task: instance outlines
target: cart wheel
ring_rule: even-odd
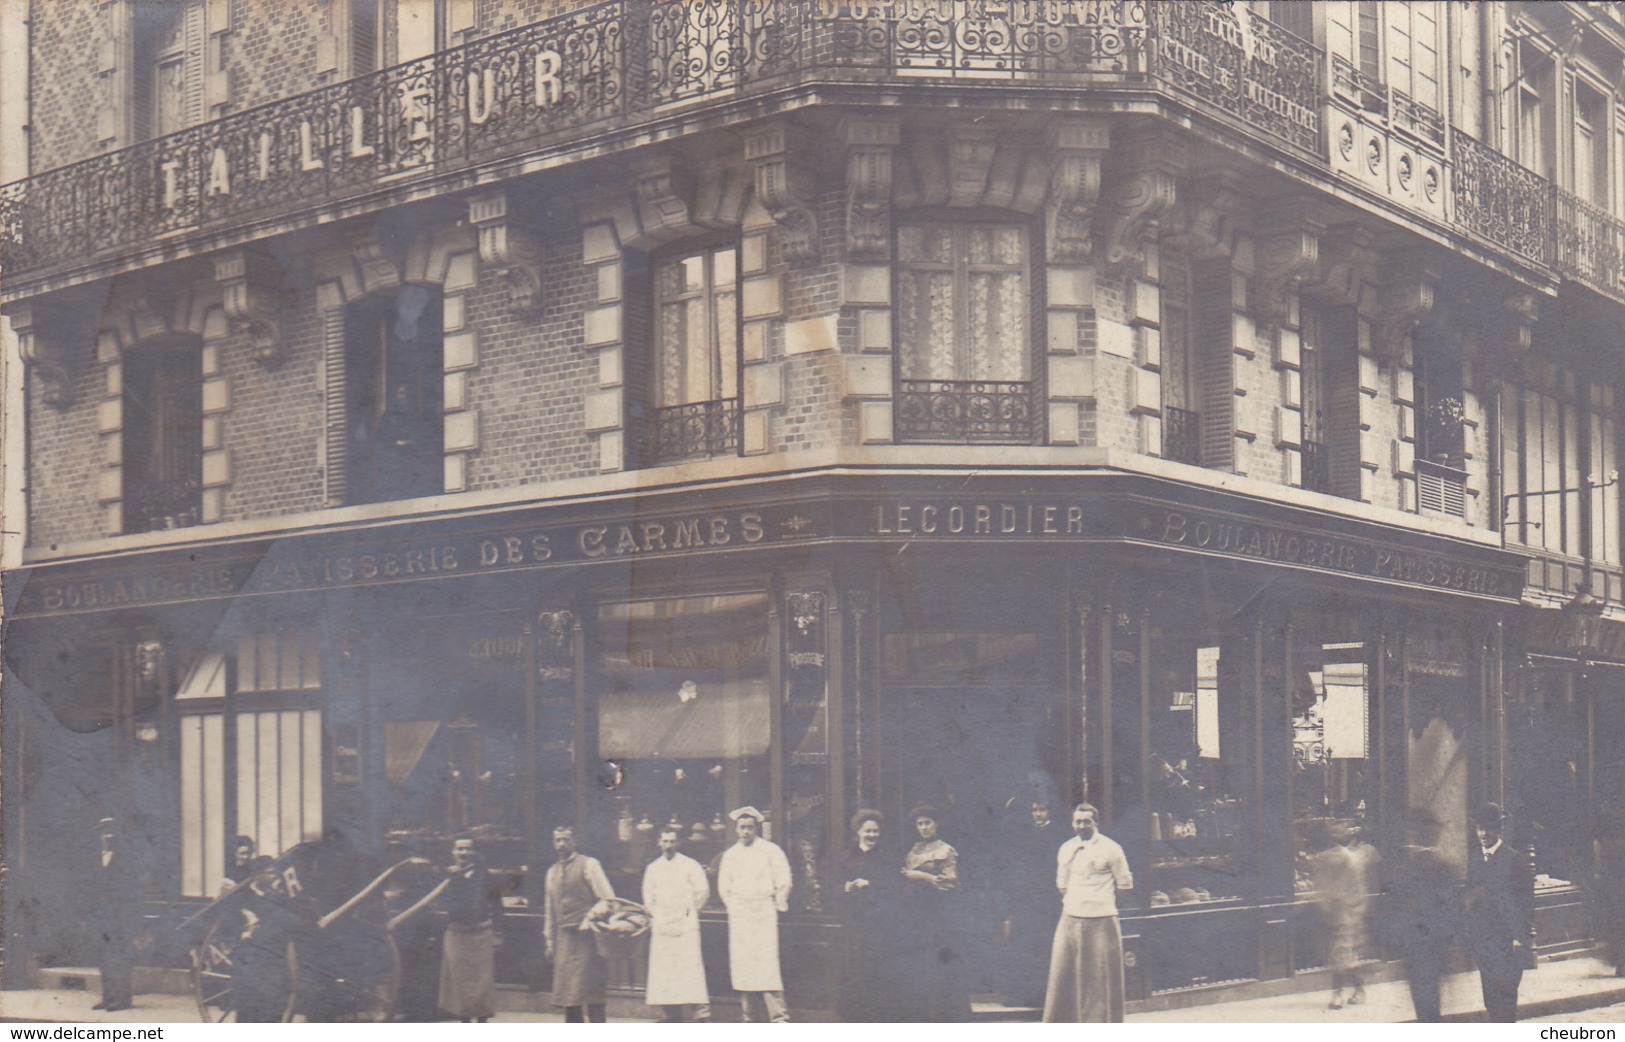
[[[213,923],[201,941],[191,952],[193,992],[201,1021],[205,1023],[222,1022],[232,1009],[231,998],[235,965],[231,955],[237,941],[229,929],[222,929],[224,916]]]
[[[362,969],[356,979],[350,982],[353,1005],[350,1012],[340,1019],[352,1022],[388,1022],[391,1018],[397,1001],[401,965],[399,951],[391,933],[383,931],[379,933],[381,949],[374,960],[366,960],[371,964],[370,968]]]
[[[225,927],[227,917],[221,917],[210,928],[200,943],[192,952],[192,977],[194,998],[197,1004],[201,1021],[205,1023],[223,1022],[234,1010],[233,993],[236,964],[232,956],[237,942],[230,929]],[[290,973],[289,979],[294,982],[281,1021],[290,1022],[297,1003],[298,957],[293,941],[288,941],[287,956]]]

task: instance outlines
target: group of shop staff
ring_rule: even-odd
[[[851,820],[853,841],[835,863],[835,898],[844,926],[838,1010],[850,1022],[964,1021],[970,1014],[964,954],[951,904],[960,888],[957,850],[938,835],[937,809],[922,805],[909,814],[918,838],[899,864],[882,844],[885,819],[879,810],[861,809]],[[1072,811],[1072,837],[1060,843],[1046,803],[1038,801],[1023,846],[1028,855],[1054,850],[1054,885],[1060,897],[1060,918],[1017,905],[1001,926],[1015,956],[1011,998],[1035,1000],[1040,979],[1045,1022],[1121,1022],[1124,1010],[1124,959],[1115,895],[1134,886],[1122,847],[1100,832],[1096,807],[1083,802]],[[1490,1021],[1512,1021],[1528,952],[1533,885],[1526,856],[1503,840],[1501,808],[1488,803],[1475,812],[1464,902],[1455,875],[1436,846],[1422,841],[1412,848],[1393,885],[1411,992],[1419,1021],[1439,1020],[1439,980],[1446,949],[1463,914]],[[788,1022],[779,956],[778,915],[788,911],[793,876],[784,850],[761,835],[762,812],[747,806],[731,812],[737,841],[717,859],[716,890],[727,910],[731,987],[741,995],[744,1021]],[[710,1020],[710,1000],[701,950],[700,915],[712,892],[706,868],[680,851],[680,829],[660,830],[657,855],[642,875],[642,899],[651,924],[645,999],[668,1022]],[[544,953],[553,966],[552,1000],[570,1022],[605,1022],[607,967],[587,920],[615,893],[599,860],[578,851],[574,828],[562,825],[551,834],[556,859],[545,875]],[[484,1022],[495,1014],[494,967],[501,894],[491,887],[472,838],[460,838],[441,882],[389,924],[392,929],[431,904],[446,912],[438,993],[439,1008],[465,1022]],[[239,836],[232,874],[241,878],[233,1004],[240,1022],[284,1020],[293,986],[286,951],[297,920],[277,886],[277,864]],[[1364,998],[1357,970],[1373,857],[1345,832],[1311,860],[1331,934],[1336,1009],[1346,984],[1352,1003]],[[102,999],[96,1009],[129,1009],[134,929],[125,903],[103,915]],[[99,822],[104,878],[121,871],[112,819]],[[1043,933],[1051,936],[1047,966],[1039,953]]]

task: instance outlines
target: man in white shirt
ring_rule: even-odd
[[[792,879],[787,857],[777,845],[759,836],[763,813],[750,806],[729,813],[735,822],[738,842],[723,853],[719,867],[718,892],[729,914],[729,949],[732,987],[741,993],[743,1020],[758,1019],[758,1003],[769,1020],[778,1024],[790,1020],[784,1000],[779,954],[778,915],[787,911]]]
[[[709,999],[701,946],[700,913],[710,895],[710,884],[703,867],[694,859],[679,853],[679,831],[674,826],[661,829],[658,841],[660,856],[648,865],[643,878],[642,899],[651,916],[651,938],[645,1003],[661,1008],[663,1022],[682,1022],[685,1007],[693,1007],[695,1021],[710,1020]]]
[[[1089,803],[1080,803],[1073,814],[1074,837],[1059,847],[1056,882],[1064,904],[1052,946],[1044,1022],[1122,1022],[1124,1014],[1124,975],[1122,937],[1117,916],[1116,893],[1133,889],[1133,880],[1121,846],[1098,831],[1098,810]]]

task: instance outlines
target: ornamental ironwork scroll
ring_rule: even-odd
[[[1486,146],[1467,133],[1453,127],[1455,218],[1467,231],[1537,264],[1546,262],[1550,238],[1547,180],[1514,160]]]
[[[1027,381],[899,380],[894,405],[896,438],[899,442],[916,443],[940,442],[955,444],[1032,444],[1038,439],[1040,430],[1038,410],[1034,407],[1035,388]]]

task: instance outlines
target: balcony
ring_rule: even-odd
[[[130,264],[125,255],[160,243],[172,257],[178,243],[213,249],[208,233],[244,227],[307,226],[335,203],[354,213],[391,206],[400,193],[431,182],[448,192],[477,182],[486,168],[511,169],[511,160],[575,153],[587,139],[610,151],[632,135],[676,123],[692,110],[772,96],[783,109],[812,87],[950,85],[986,92],[1095,85],[1164,93],[1273,147],[1312,157],[1321,151],[1320,51],[1235,5],[1213,2],[1149,3],[1139,0],[1056,3],[1033,0],[937,0],[907,4],[867,4],[828,0],[689,0],[683,3],[613,0],[346,82],[333,84],[0,187],[0,260],[12,297],[32,292],[19,278],[72,267],[78,279],[107,274],[78,270],[99,260]]]
[[[900,380],[894,402],[894,436],[897,443],[928,444],[1032,444],[1039,440],[1040,431],[1033,403],[1033,385],[1025,381]]]
[[[740,401],[737,397],[658,408],[654,411],[650,424],[649,460],[653,464],[658,464],[736,454],[740,446]]]
[[[1198,412],[1170,406],[1165,406],[1164,410],[1162,458],[1194,465],[1201,465],[1201,418]]]
[[[1305,438],[1301,445],[1301,469],[1300,486],[1306,490],[1324,493],[1331,493],[1329,449],[1324,443]]]

